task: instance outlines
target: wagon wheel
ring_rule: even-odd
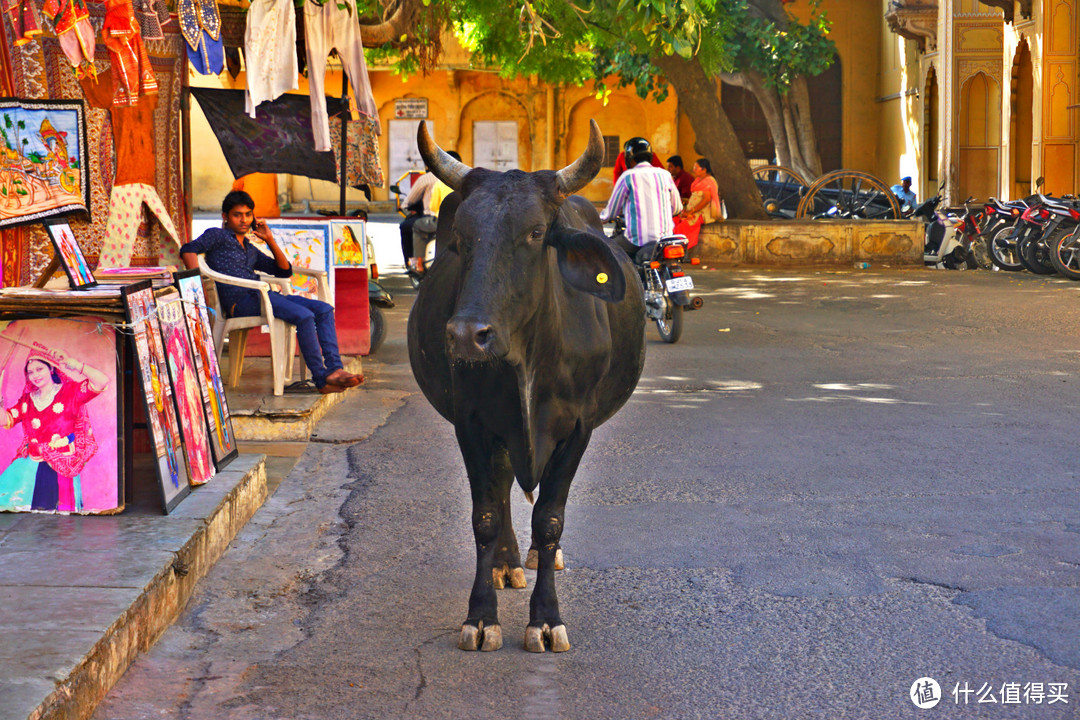
[[[892,191],[879,179],[867,173],[850,170],[836,170],[822,176],[811,185],[800,203],[796,217],[819,219],[892,219],[900,217],[901,204]]]
[[[770,165],[754,169],[752,174],[762,195],[765,210],[771,217],[785,219],[791,218],[797,210],[801,197],[805,193],[808,183],[796,171],[784,166]]]

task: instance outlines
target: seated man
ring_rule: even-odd
[[[197,254],[204,253],[210,268],[220,273],[250,280],[258,280],[256,271],[283,278],[292,276],[291,264],[275,241],[265,221],[254,217],[254,201],[245,191],[233,191],[226,196],[222,205],[223,228],[210,228],[194,241],[187,243],[180,248],[181,258],[188,269],[198,268]],[[311,372],[316,388],[323,394],[341,392],[360,383],[362,378],[344,370],[338,351],[333,307],[327,303],[299,296],[271,292],[269,296],[275,317],[296,326],[297,340],[304,360]],[[220,283],[216,289],[224,311],[228,317],[258,316],[262,311],[258,291]],[[273,254],[272,259],[253,246],[247,235],[249,230],[266,244]]]
[[[626,226],[624,235],[616,235],[611,238],[637,263],[640,248],[657,241],[662,237],[672,234],[674,226],[673,216],[682,211],[683,205],[671,174],[666,170],[651,165],[653,153],[650,144],[642,138],[633,138],[624,145],[625,164],[629,169],[620,176],[607,205],[600,215],[601,222],[610,222],[625,211]]]
[[[900,201],[904,212],[913,209],[916,203],[916,194],[911,190],[912,180],[910,176],[906,176],[901,179],[901,183],[893,186],[890,188]]]

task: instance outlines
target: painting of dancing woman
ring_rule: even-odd
[[[0,425],[6,435],[21,430],[22,437],[15,450],[14,457],[0,475],[0,510],[33,511],[69,513],[101,508],[88,508],[84,501],[83,472],[87,464],[98,452],[99,448],[88,407],[109,386],[112,375],[69,352],[4,334],[0,339],[26,349],[28,353],[20,369],[24,381],[21,393],[14,402],[5,402],[0,414]],[[7,362],[0,375],[0,389],[11,366]],[[110,411],[116,413],[115,390],[113,390]],[[111,481],[114,491],[117,484],[115,474]],[[114,442],[106,435],[106,444]]]

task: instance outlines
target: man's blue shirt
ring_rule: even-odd
[[[256,271],[277,277],[290,277],[292,273],[291,265],[287,270],[279,268],[275,260],[255,247],[247,237],[242,245],[238,242],[235,233],[223,228],[210,228],[196,239],[180,247],[181,254],[189,252],[205,254],[207,266],[220,273],[250,280],[259,280]],[[231,316],[232,310],[241,299],[257,291],[219,283],[217,290],[221,305],[227,315]]]

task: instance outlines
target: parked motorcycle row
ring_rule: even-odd
[[[1024,270],[1041,275],[1059,274],[1073,280],[1080,280],[1080,199],[1071,196],[1057,197],[1037,193],[1022,199],[1006,201],[991,198],[984,203],[969,197],[962,208],[940,209],[941,195],[931,198],[912,210],[909,217],[922,219],[926,224],[924,258],[925,264],[952,269],[970,269],[979,268],[1006,271]]]

